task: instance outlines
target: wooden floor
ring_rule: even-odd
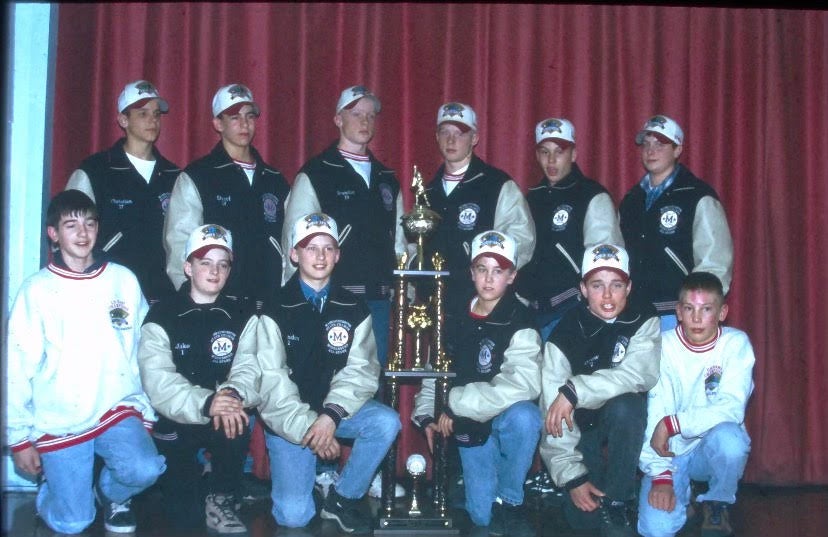
[[[742,537],[823,537],[828,534],[828,487],[792,488],[781,488],[746,485],[741,488],[737,505],[732,511],[732,519],[738,535]],[[266,498],[246,503],[242,508],[242,517],[248,527],[247,537],[270,537],[283,535],[325,537],[340,535],[332,522],[315,519],[307,529],[289,532],[277,527],[270,514],[270,502]],[[34,493],[9,493],[3,494],[3,535],[16,537],[53,536],[35,516]],[[140,521],[136,537],[202,537],[208,535],[206,531],[183,534],[171,532],[162,514],[161,497],[155,489],[151,489],[135,499],[134,507]],[[540,537],[597,537],[597,533],[573,531],[566,526],[554,496],[541,497],[533,496],[527,498],[532,518]],[[481,531],[470,531],[462,511],[455,513],[454,521],[460,528],[460,536],[481,535]],[[90,529],[82,535],[90,537],[115,536],[104,531],[99,517]],[[691,522],[679,535],[685,537],[699,534],[697,526]],[[399,537],[414,535],[410,532],[400,532]],[[371,499],[372,506],[377,509],[378,503]]]

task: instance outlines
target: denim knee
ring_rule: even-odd
[[[308,525],[316,513],[312,498],[302,495],[293,495],[277,499],[271,495],[273,502],[272,513],[277,523],[282,526],[293,528],[299,528]]]
[[[394,440],[401,429],[401,424],[399,415],[396,411],[389,407],[382,405],[372,411],[370,432],[376,437],[384,439],[390,442]]]
[[[540,432],[542,421],[539,409],[536,404],[526,401],[513,404],[501,415],[503,420],[499,425],[500,430],[507,428],[516,431],[523,432],[530,435]]]
[[[129,486],[140,488],[147,488],[154,484],[158,478],[166,469],[166,458],[162,455],[154,455],[141,459],[128,461],[127,463],[110,468],[115,478],[120,482]]]
[[[733,422],[723,422],[711,429],[706,436],[706,443],[705,451],[729,461],[741,461],[750,450],[750,445],[749,438],[741,427],[737,424]]]

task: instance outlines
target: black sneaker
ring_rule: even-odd
[[[534,537],[538,534],[536,530],[530,522],[523,504],[519,505],[512,505],[505,503],[495,503],[493,506],[493,514],[489,532],[490,535],[510,537]]]
[[[108,499],[103,493],[97,485],[95,487],[95,496],[98,502],[104,509],[104,526],[107,531],[120,534],[129,533],[134,533],[137,527],[136,518],[131,508],[131,498],[122,503],[117,503]]]
[[[331,488],[320,513],[320,518],[335,521],[338,525],[341,531],[351,534],[368,534],[373,532],[371,517],[360,508],[360,500],[351,499],[345,498],[338,494],[334,487]]]
[[[601,521],[600,530],[601,537],[636,537],[636,533],[629,520],[627,503],[623,501],[612,500],[606,497],[602,497],[600,501],[599,513]]]
[[[733,535],[733,530],[729,520],[728,504],[723,502],[713,501],[703,501],[702,506],[703,520],[701,528],[701,537],[728,537]]]
[[[546,470],[540,470],[525,480],[524,489],[526,493],[538,495],[542,495],[557,492],[558,489],[555,487],[550,475]]]

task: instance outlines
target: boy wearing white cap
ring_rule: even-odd
[[[272,481],[273,516],[280,526],[305,527],[317,513],[313,499],[317,457],[329,460],[338,458],[340,451],[339,438],[355,439],[351,453],[336,482],[329,490],[320,514],[321,518],[333,520],[346,533],[363,534],[372,532],[371,516],[361,502],[380,464],[401,427],[397,412],[373,399],[378,386],[380,369],[369,311],[364,300],[332,282],[331,275],[340,257],[338,225],[325,213],[311,213],[298,218],[292,227],[289,257],[299,268],[285,285],[276,302],[265,304],[258,330],[258,360],[252,359],[227,382],[245,398],[257,390],[262,400],[258,408],[265,426]]]
[[[230,84],[219,89],[214,96],[212,104],[213,127],[220,136],[220,140],[209,154],[191,163],[179,176],[174,186],[164,227],[164,245],[167,255],[167,274],[177,289],[187,279],[182,269],[186,242],[191,230],[207,221],[222,225],[233,233],[235,240],[234,267],[224,291],[226,295],[255,300],[258,304],[279,290],[282,265],[282,250],[279,242],[284,214],[283,208],[289,189],[285,179],[279,171],[265,163],[252,144],[260,111],[249,88],[241,84]]]
[[[46,212],[46,229],[50,244],[58,247],[48,265],[24,281],[9,315],[4,394],[6,398],[5,439],[18,469],[27,475],[44,477],[37,493],[36,512],[49,528],[62,535],[80,533],[94,521],[96,514],[95,501],[104,506],[103,523],[108,532],[127,533],[136,530],[136,518],[131,508],[131,498],[151,486],[165,469],[164,457],[159,455],[147,431],[157,419],[138,375],[137,354],[139,329],[148,308],[134,274],[123,266],[101,259],[94,250],[98,233],[97,210],[91,199],[79,190],[66,190],[55,195]],[[94,455],[100,455],[104,463],[98,476],[94,475]]]
[[[517,273],[517,246],[511,236],[492,230],[477,234],[471,245],[471,273],[476,295],[459,308],[446,311],[446,353],[452,357],[452,370],[456,373],[449,395],[448,407],[435,421],[434,410],[435,385],[433,380],[425,381],[416,399],[411,419],[425,431],[431,449],[434,434],[453,437],[459,449],[465,483],[465,508],[476,526],[489,526],[489,535],[531,536],[536,534],[525,513],[523,482],[531,465],[540,434],[541,416],[534,401],[540,394],[541,341],[530,312],[516,297],[510,287]]]
[[[117,122],[125,135],[108,149],[87,157],[69,178],[66,188],[81,190],[97,204],[99,215],[99,245],[110,259],[130,268],[135,274],[148,301],[152,303],[174,291],[165,271],[165,257],[162,238],[164,218],[175,179],[181,171],[179,167],[162,156],[155,146],[161,131],[161,116],[169,111],[169,106],[151,83],[143,79],[126,84],[117,101]]]
[[[288,244],[293,222],[303,215],[315,212],[324,212],[336,220],[343,232],[341,248],[342,255],[336,270],[336,283],[364,298],[370,308],[380,363],[386,365],[387,355],[393,270],[396,266],[396,255],[405,252],[406,242],[400,219],[403,213],[403,198],[395,172],[379,161],[367,147],[374,136],[381,107],[379,99],[364,86],[358,85],[343,90],[337,103],[333,120],[339,131],[339,138],[321,153],[304,164],[293,183],[286,207],[286,223],[283,228],[283,244]],[[296,269],[291,263],[284,263],[283,283],[287,281]]]
[[[635,497],[636,471],[646,419],[646,392],[657,382],[661,344],[658,319],[652,304],[630,300],[629,256],[621,246],[601,244],[587,250],[583,255],[581,292],[586,300],[567,313],[551,334],[544,347],[541,409],[545,415],[545,433],[541,439],[540,454],[555,483],[569,492],[569,500],[563,506],[569,523],[576,528],[600,527],[602,537],[632,537],[636,534],[627,516],[628,502]]]
[[[445,268],[452,274],[447,280],[447,300],[466,303],[474,292],[472,283],[465,275],[468,265],[468,248],[473,238],[483,230],[496,229],[512,238],[516,245],[516,268],[519,269],[530,260],[535,244],[535,226],[527,203],[517,184],[504,172],[487,164],[473,153],[479,139],[479,134],[476,113],[470,106],[457,102],[449,102],[438,108],[436,140],[444,161],[426,190],[431,207],[443,218],[433,237],[426,242],[425,262],[430,265],[433,252],[440,252],[446,261]]]
[[[568,120],[561,118],[549,118],[537,123],[535,130],[535,155],[543,173],[539,184],[529,189],[527,200],[535,223],[537,239],[532,259],[520,272],[515,285],[518,294],[528,300],[535,313],[542,341],[546,340],[550,332],[568,310],[576,306],[579,300],[580,268],[578,262],[587,248],[603,243],[624,245],[613,200],[605,188],[595,181],[584,176],[576,162],[577,154],[574,125]]]
[[[152,434],[158,449],[166,457],[168,467],[160,483],[169,520],[176,529],[194,529],[206,525],[208,530],[221,534],[243,533],[247,530],[238,517],[235,506],[240,496],[241,477],[248,444],[248,419],[242,406],[253,407],[256,401],[243,401],[237,392],[230,390],[217,391],[217,386],[226,380],[235,362],[245,355],[255,359],[257,321],[254,305],[248,301],[227,297],[222,291],[229,277],[234,259],[232,234],[221,225],[205,224],[194,229],[187,240],[183,270],[188,278],[176,294],[152,306],[142,328],[138,358],[143,385],[160,418]],[[212,470],[209,474],[206,499],[201,486],[203,479],[195,456],[202,447],[210,452]]]
[[[619,208],[621,229],[631,258],[631,274],[642,297],[654,304],[660,316],[662,331],[676,326],[675,310],[677,293],[684,277],[691,272],[702,271],[711,272],[721,280],[725,295],[728,291],[732,276],[733,258],[733,243],[723,207],[712,187],[696,177],[678,161],[683,151],[684,132],[675,120],[663,115],[657,115],[648,119],[635,138],[646,174],[625,196]]]

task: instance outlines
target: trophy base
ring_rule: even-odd
[[[420,516],[413,516],[402,515],[398,516],[384,517],[379,518],[378,527],[374,529],[374,535],[386,535],[409,536],[426,535],[460,535],[460,529],[453,527],[452,519],[448,517],[428,516],[424,515]]]

